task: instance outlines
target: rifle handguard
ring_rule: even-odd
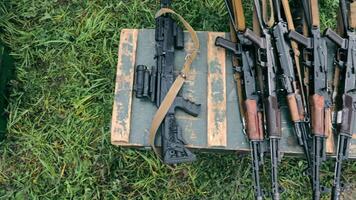
[[[343,103],[344,107],[342,111],[342,122],[340,132],[343,134],[351,137],[354,134],[356,134],[356,122],[355,124],[356,118],[356,95],[349,95],[347,94],[343,96]]]
[[[263,131],[260,126],[261,123],[259,122],[262,122],[261,118],[257,109],[257,104],[256,100],[249,100],[251,99],[244,101],[246,113],[246,118],[247,134],[249,139],[253,141],[261,141],[264,139],[263,132]]]
[[[325,110],[324,105],[325,105],[324,101],[324,97],[320,95],[316,94],[312,96],[310,101],[311,103],[311,119],[312,133],[317,136],[325,136],[325,127],[324,122],[325,118]]]
[[[298,106],[296,94],[292,93],[287,96],[288,106],[290,111],[291,117],[293,122],[300,122],[304,117],[304,110]]]
[[[278,106],[278,104],[277,97],[273,96],[269,96],[265,101],[268,101],[265,103],[266,107],[267,123],[267,130],[270,138],[279,138],[282,136],[281,127],[281,117],[280,110]]]

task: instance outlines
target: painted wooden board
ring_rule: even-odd
[[[207,89],[208,93],[207,98],[207,107],[208,111],[207,115],[208,127],[207,133],[208,137],[208,147],[216,146],[220,146],[225,147],[227,143],[226,132],[227,132],[226,125],[227,127],[226,104],[226,75],[225,50],[220,48],[215,48],[215,41],[218,36],[224,37],[226,35],[224,33],[220,33],[208,32],[208,51],[207,55],[208,63],[208,80]]]
[[[130,106],[132,102],[133,83],[134,77],[134,71],[136,56],[137,38],[138,34],[138,30],[130,30],[124,29],[121,33],[120,38],[120,42],[118,58],[117,72],[116,76],[115,97],[113,108],[112,122],[111,131],[112,135],[111,136],[112,143],[116,145],[132,145],[134,144],[129,144],[129,140],[131,120],[131,113]]]
[[[225,33],[203,32],[197,32],[201,45],[197,59],[193,62],[191,70],[181,92],[184,97],[202,105],[199,117],[193,117],[179,110],[176,113],[178,124],[182,128],[183,136],[188,143],[190,148],[206,151],[211,150],[220,150],[244,152],[249,151],[249,143],[244,134],[239,113],[238,102],[231,61],[231,55],[224,50],[213,45],[214,37],[219,36],[229,36]],[[124,29],[121,34],[118,59],[116,84],[111,131],[111,140],[113,145],[143,148],[149,148],[149,130],[152,118],[157,109],[154,104],[147,100],[135,98],[133,90],[134,67],[138,65],[145,65],[149,67],[155,65],[154,54],[155,43],[154,38],[154,30],[146,29],[135,30],[131,29]],[[287,154],[301,154],[302,150],[298,145],[291,124],[287,106],[284,102],[281,107],[282,115],[282,126],[283,138],[281,142],[281,151]],[[186,56],[186,51],[176,51],[175,65],[177,72],[179,72]],[[334,139],[330,138],[327,142],[327,150],[330,155],[335,151]],[[349,156],[356,158],[356,138],[353,138]],[[189,51],[192,47],[192,42],[186,32],[185,37],[185,49]],[[156,145],[160,145],[160,135],[156,139]],[[216,86],[215,80],[221,81],[221,86]],[[220,95],[220,98],[214,99],[213,95]],[[330,62],[334,56],[329,55]]]

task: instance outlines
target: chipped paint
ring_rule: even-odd
[[[216,74],[214,73],[221,74],[222,74],[221,62],[218,57],[214,57],[214,59],[209,62],[209,67],[210,65],[209,69],[210,73]]]
[[[211,83],[212,81],[211,87],[212,85],[212,91],[213,91],[209,97],[212,98],[212,102],[215,103],[224,103],[222,102],[226,101],[225,92],[225,82],[222,78],[224,77],[219,77],[217,78],[212,78]]]
[[[131,118],[131,112],[132,94],[133,88],[134,70],[138,32],[138,30],[132,29],[124,29],[121,33],[120,38],[120,42],[118,54],[118,59],[115,90],[115,95],[113,109],[113,113],[111,129],[111,138],[112,144],[118,144],[129,143],[129,139]]]

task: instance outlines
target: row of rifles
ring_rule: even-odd
[[[260,168],[263,163],[264,145],[268,138],[271,158],[271,166],[272,198],[276,200],[280,199],[280,188],[278,180],[278,165],[281,159],[280,146],[280,141],[282,137],[280,104],[282,96],[286,98],[296,137],[299,144],[303,149],[308,165],[306,171],[309,176],[312,187],[314,200],[318,200],[327,189],[320,184],[320,166],[326,158],[326,140],[329,135],[334,133],[338,135],[338,143],[336,157],[335,174],[332,191],[332,199],[340,199],[342,187],[341,180],[341,169],[342,161],[348,158],[349,147],[352,136],[356,131],[356,0],[339,0],[339,20],[337,33],[329,29],[321,34],[320,28],[319,9],[318,0],[310,0],[292,1],[300,12],[292,17],[291,11],[288,0],[254,0],[253,29],[247,28],[243,9],[242,0],[225,0],[231,23],[231,41],[218,36],[215,42],[217,46],[222,47],[233,53],[233,66],[237,89],[241,117],[245,132],[248,137],[252,151],[252,158],[254,189],[255,198],[259,200],[264,198],[264,193],[260,183]],[[161,108],[172,89],[176,86],[174,70],[174,49],[184,49],[184,36],[183,31],[169,14],[157,16],[155,33],[156,49],[155,57],[156,65],[150,70],[144,65],[137,66],[135,88],[137,98],[146,98],[154,102],[157,107]],[[170,96],[171,102],[168,111],[163,114],[159,108],[157,116],[164,115],[161,121],[153,120],[153,124],[158,123],[162,146],[161,151],[162,161],[167,164],[174,164],[196,160],[195,155],[185,146],[186,142],[183,138],[182,132],[176,121],[175,109],[179,108],[191,115],[196,116],[200,113],[200,105],[182,98],[177,91],[178,96]],[[328,61],[327,37],[338,46],[334,64]],[[172,0],[161,0],[161,8],[169,8]],[[151,144],[154,148],[155,131],[150,132]],[[295,19],[301,19],[298,24],[294,25]],[[181,73],[179,78],[184,79],[185,75]],[[328,66],[335,66],[331,71]],[[281,88],[284,95],[279,95]]]
[[[328,28],[323,34],[320,29],[319,10],[318,0],[301,0],[299,5],[302,10],[302,28],[297,32],[294,23],[298,17],[292,17],[288,0],[254,0],[253,30],[246,27],[242,0],[225,0],[231,23],[232,39],[217,38],[216,45],[225,48],[233,53],[233,63],[241,113],[246,133],[249,139],[252,152],[254,189],[256,199],[262,199],[264,195],[260,183],[259,173],[264,151],[263,146],[265,139],[269,139],[271,162],[272,199],[280,199],[280,187],[278,181],[278,164],[281,159],[279,147],[282,135],[279,91],[280,87],[285,94],[296,137],[300,146],[302,146],[308,165],[306,171],[310,177],[314,200],[320,199],[322,193],[329,190],[320,184],[320,166],[326,158],[326,140],[329,135],[334,133],[338,135],[335,170],[332,192],[332,199],[340,199],[342,187],[341,180],[341,169],[342,161],[348,159],[349,146],[352,135],[356,133],[356,14],[356,1],[350,0],[339,0],[339,20],[337,33]],[[328,52],[326,38],[335,43],[337,47],[334,66],[334,70],[328,69]],[[331,82],[327,77],[334,77]]]

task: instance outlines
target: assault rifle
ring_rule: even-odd
[[[291,54],[292,54],[291,43],[287,38],[288,30],[289,25],[293,31],[294,27],[293,22],[290,18],[288,26],[287,25],[287,24],[282,17],[281,10],[280,0],[273,0],[274,10],[276,14],[277,18],[276,24],[273,28],[273,34],[275,41],[276,47],[279,57],[280,66],[282,70],[282,88],[286,91],[289,110],[290,112],[291,118],[294,124],[294,130],[298,140],[299,145],[303,147],[304,154],[305,154],[308,165],[308,171],[311,165],[310,160],[310,156],[308,142],[308,125],[306,121],[306,113],[305,108],[307,104],[302,94],[304,94],[302,85],[301,80],[301,70],[299,65],[298,56],[294,55],[295,57],[296,70],[295,71],[293,60]],[[283,2],[283,6],[288,13],[285,12],[285,16],[291,17],[288,1]],[[294,54],[298,54],[299,52],[294,50]],[[294,46],[293,49],[298,47]]]
[[[342,37],[330,29],[327,29],[325,35],[339,46],[338,53],[336,57],[336,63],[340,70],[342,78],[338,80],[344,80],[344,85],[342,89],[342,102],[340,114],[342,115],[340,127],[338,127],[338,145],[336,155],[336,159],[334,179],[332,191],[332,199],[336,200],[340,199],[342,187],[341,180],[341,172],[342,162],[348,159],[350,142],[353,134],[356,134],[356,61],[356,10],[356,1],[339,0],[343,31]]]
[[[156,42],[156,56],[155,54],[156,65],[149,71],[147,67],[142,65],[137,66],[136,71],[136,98],[148,98],[159,107],[166,96],[175,79],[174,68],[174,61],[175,49],[184,49],[184,35],[183,31],[171,17],[167,14],[156,18],[155,40]],[[177,124],[175,114],[175,109],[178,108],[193,116],[197,116],[200,111],[200,106],[180,96],[177,96],[165,117],[160,127],[162,151],[162,155],[164,163],[169,164],[175,164],[185,162],[191,162],[197,159],[195,155],[184,146],[188,143],[183,138],[181,130]],[[167,8],[171,5],[171,0],[161,0],[161,8]]]
[[[280,199],[280,189],[278,181],[278,164],[281,160],[280,149],[280,141],[282,136],[281,125],[281,117],[278,99],[277,96],[277,65],[274,53],[274,48],[272,42],[272,37],[269,31],[268,25],[264,20],[261,12],[263,10],[260,4],[260,0],[254,0],[254,4],[258,22],[261,30],[261,37],[254,32],[247,28],[244,34],[245,37],[252,41],[257,47],[257,63],[261,66],[263,73],[264,86],[263,90],[263,96],[264,108],[266,119],[267,132],[269,137],[271,160],[271,165],[272,173],[271,171],[272,189],[272,198],[276,200]]]
[[[328,86],[327,73],[328,75],[327,58],[327,47],[325,38],[321,36],[319,25],[320,21],[319,16],[318,0],[310,0],[310,3],[303,0],[303,4],[310,35],[310,37],[306,37],[294,31],[290,32],[289,37],[304,46],[304,65],[311,69],[310,81],[311,85],[309,89],[310,95],[311,127],[313,136],[311,156],[312,171],[311,171],[313,187],[313,199],[320,199],[321,192],[325,190],[325,187],[320,186],[320,165],[326,158],[326,139],[329,135],[331,131],[331,108],[332,104],[330,92]],[[309,18],[312,21],[308,21]]]
[[[232,36],[236,35],[237,37],[235,41],[230,41],[220,37],[217,38],[215,44],[228,50],[236,56],[237,61],[233,63],[234,72],[237,77],[242,77],[242,81],[237,80],[237,93],[242,95],[238,97],[242,104],[240,107],[247,112],[240,111],[241,115],[246,114],[241,118],[246,120],[246,125],[243,121],[248,138],[250,142],[252,162],[252,170],[254,185],[255,198],[258,200],[262,200],[263,194],[260,183],[260,167],[263,163],[264,148],[264,138],[262,109],[260,93],[257,86],[256,80],[256,66],[254,62],[254,48],[251,42],[243,34],[246,30],[244,14],[241,0],[225,0],[226,5],[234,31]]]

